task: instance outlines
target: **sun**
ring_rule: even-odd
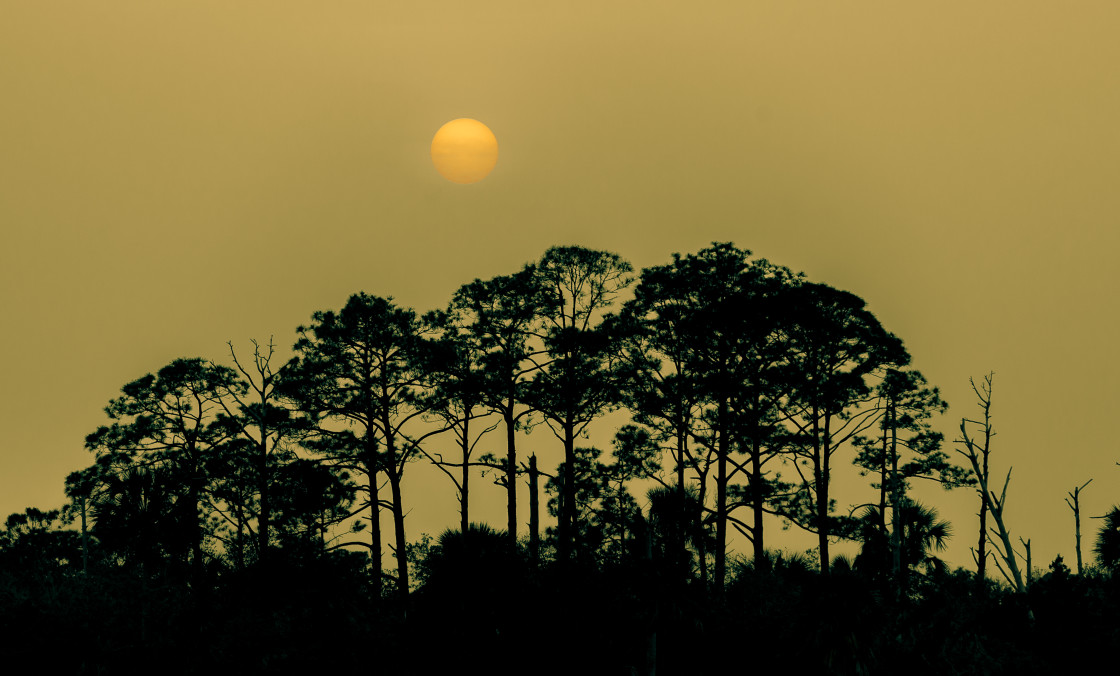
[[[482,180],[492,171],[497,161],[498,149],[496,137],[486,125],[476,120],[468,118],[460,118],[450,121],[439,128],[432,140],[431,149],[432,162],[439,173],[449,181],[460,184],[471,184]]]

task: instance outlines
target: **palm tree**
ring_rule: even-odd
[[[898,573],[904,581],[911,569],[920,568],[927,574],[946,571],[944,562],[931,552],[942,552],[953,532],[948,521],[939,520],[937,510],[905,497],[892,528],[901,528],[898,556]],[[856,537],[863,542],[861,551],[855,562],[855,568],[885,574],[893,567],[893,553],[890,536],[881,531],[882,519],[877,506],[871,505],[858,517],[855,529]]]
[[[901,509],[900,520],[903,529],[902,534],[901,556],[903,572],[912,567],[922,567],[927,574],[945,571],[945,563],[930,551],[942,552],[946,548],[948,539],[952,536],[952,529],[949,522],[939,520],[937,510],[932,507],[927,507],[916,501],[906,500]]]
[[[1110,511],[1103,516],[1104,522],[1098,533],[1094,549],[1098,562],[1103,566],[1113,572],[1120,568],[1120,506],[1113,506]]]
[[[693,486],[686,486],[683,493],[683,503],[681,490],[676,486],[656,486],[647,492],[649,521],[654,549],[662,560],[669,562],[670,567],[681,575],[683,580],[692,579],[695,557],[701,556],[709,548],[705,546],[711,535],[703,519],[703,511],[698,496],[698,492]]]

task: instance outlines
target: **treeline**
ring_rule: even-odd
[[[949,524],[907,494],[914,479],[981,488],[980,562],[987,560],[985,513],[1002,520],[1002,502],[987,486],[989,434],[975,439],[963,422],[961,452],[972,467],[953,465],[930,421],[948,407],[911,363],[901,340],[881,326],[862,300],[723,243],[637,273],[614,253],[558,246],[517,272],[461,286],[444,309],[420,314],[387,298],[355,293],[340,310],[319,310],[297,332],[293,359],[279,364],[271,341],[239,356],[231,342],[232,368],[202,358],[180,359],[125,385],[106,408],[108,422],[85,438],[95,462],[66,478],[67,506],[9,516],[0,545],[7,636],[22,636],[18,650],[39,650],[33,628],[48,621],[83,635],[86,670],[173,653],[200,671],[208,655],[250,671],[334,663],[404,666],[435,632],[450,650],[427,658],[471,665],[485,649],[502,672],[545,672],[538,648],[558,638],[553,666],[602,673],[703,670],[721,663],[724,649],[689,647],[733,633],[723,622],[757,627],[749,665],[770,664],[758,651],[789,645],[813,631],[814,659],[839,672],[884,669],[917,650],[936,663],[984,664],[957,642],[990,638],[989,651],[1013,656],[1037,625],[1024,597],[963,572],[951,575],[936,555],[950,535]],[[410,543],[404,520],[413,497],[403,491],[404,472],[415,462],[429,462],[444,473],[461,506],[458,528]],[[988,611],[1028,633],[991,640],[988,627],[967,629],[919,614],[932,603],[931,589],[953,590],[952,604]],[[504,531],[471,524],[471,487],[485,473],[506,489],[507,519]],[[874,500],[851,513],[837,510],[830,479],[838,461],[852,462],[870,479]],[[765,525],[775,517],[817,535],[816,560],[776,556],[767,548]],[[564,451],[561,464],[544,468],[516,447],[520,435],[544,425]],[[617,430],[609,453],[578,443],[594,420],[623,408],[632,421]],[[728,557],[729,528],[750,542],[752,557]],[[854,560],[829,555],[837,537],[862,543]],[[904,632],[911,621],[949,632],[939,642]],[[829,619],[862,603],[865,627]],[[1017,592],[1027,591],[1016,569],[1006,574]],[[529,506],[517,504],[520,483],[529,484]],[[990,406],[990,378],[976,393]]]

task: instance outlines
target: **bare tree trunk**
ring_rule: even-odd
[[[719,421],[717,461],[716,502],[716,537],[715,566],[714,570],[715,578],[713,582],[714,590],[717,597],[722,596],[725,581],[726,565],[727,514],[726,491],[728,479],[727,474],[727,458],[730,451],[730,446],[728,438],[728,405],[726,399],[720,401],[718,417]]]
[[[559,528],[559,556],[561,560],[567,560],[573,554],[575,497],[575,460],[574,445],[575,439],[574,424],[564,423],[564,443],[565,461],[559,515],[560,519]]]
[[[258,462],[259,481],[258,486],[260,497],[260,511],[258,519],[258,562],[267,563],[271,521],[270,514],[271,504],[269,486],[267,440],[268,433],[262,420],[261,425],[262,440],[259,447]]]
[[[239,502],[243,499],[239,496],[238,498],[239,504],[236,505],[237,527],[237,531],[235,541],[235,559],[237,570],[244,570],[244,547],[245,536],[244,534],[246,522],[243,505]]]
[[[88,540],[87,517],[87,501],[84,495],[79,498],[81,515],[81,532],[82,554],[82,568],[83,574],[88,574],[89,553]]]
[[[892,561],[892,570],[895,578],[898,583],[899,593],[904,595],[907,584],[909,560],[904,566],[902,559],[902,537],[905,526],[902,511],[903,506],[902,491],[898,475],[897,429],[892,429],[891,460],[891,489],[893,526],[891,537]],[[894,413],[892,406],[888,411],[892,418]]]
[[[372,422],[367,427],[364,439],[366,448],[364,465],[369,488],[371,540],[371,554],[372,582],[374,586],[373,603],[375,612],[380,604],[380,600],[382,589],[382,556],[383,542],[379,515],[380,511],[379,488],[377,480],[376,438],[374,435]]]
[[[377,474],[374,470],[373,458],[371,457],[366,467],[366,479],[370,484],[370,564],[373,570],[373,598],[374,610],[380,605],[381,597],[381,514],[381,507],[380,498],[377,494]]]
[[[828,575],[830,566],[828,534],[828,524],[829,455],[828,440],[830,418],[826,416],[823,433],[823,444],[817,410],[814,405],[814,479],[815,483],[819,556],[820,560],[820,570],[822,575]]]
[[[404,527],[404,517],[400,478],[397,472],[393,471],[390,476],[390,483],[393,500],[393,511],[397,559],[398,583],[398,592],[402,599],[408,596],[408,581],[407,542]]]
[[[678,517],[673,528],[673,544],[675,548],[675,553],[680,563],[680,582],[688,579],[691,575],[691,556],[687,550],[688,533],[690,532],[689,523],[691,516],[689,512],[685,479],[685,459],[687,455],[687,444],[688,424],[687,419],[683,417],[677,427],[677,475]]]
[[[996,499],[993,492],[988,491],[989,501],[989,506],[992,516],[996,523],[997,531],[1003,545],[1003,550],[999,552],[999,558],[1004,560],[1010,572],[1002,570],[1010,583],[1015,585],[1018,592],[1025,592],[1025,586],[1016,559],[1016,555],[1010,541],[1010,534],[1003,521],[1003,510],[1005,503],[1006,490],[1011,474],[1010,468],[1000,498]],[[986,480],[981,487],[988,489]],[[997,567],[999,564],[998,558],[996,559]]]
[[[981,504],[979,516],[979,538],[977,552],[977,579],[983,581],[985,577],[986,561],[987,555],[986,546],[988,537],[987,526],[987,518],[988,504],[985,495],[981,493]],[[983,475],[983,482],[986,486],[988,479],[988,454],[984,452],[982,469]]]
[[[539,508],[538,487],[539,475],[537,467],[537,459],[535,453],[530,456],[529,465],[530,491],[530,535],[529,545],[531,562],[534,569],[539,566],[540,554],[539,523]]]
[[[1093,480],[1091,479],[1084,484],[1068,494],[1072,500],[1072,504],[1067,497],[1066,502],[1074,512],[1075,520],[1076,551],[1077,561],[1077,571],[1078,575],[1082,575],[1083,566],[1081,546],[1081,536],[1079,506],[1079,493]]]
[[[517,511],[516,460],[516,443],[515,430],[516,422],[514,416],[514,400],[512,394],[507,397],[506,405],[503,411],[503,416],[507,434],[507,474],[506,478],[507,500],[507,533],[512,545],[516,547],[518,526],[517,519]]]
[[[757,569],[769,570],[769,560],[766,556],[764,540],[763,478],[761,464],[761,442],[758,436],[757,421],[755,427],[756,432],[752,447],[752,461],[751,474],[753,509],[753,524],[752,531],[754,564]]]
[[[888,436],[886,430],[887,423],[884,419],[883,447],[882,451],[883,455],[880,470],[880,505],[879,515],[880,521],[879,525],[880,531],[885,537],[888,534],[887,527],[886,515],[888,496],[888,483],[889,479],[888,470]]]
[[[706,472],[699,485],[698,500],[701,507],[697,515],[700,522],[696,524],[699,536],[699,542],[697,543],[701,589],[706,590],[708,586],[707,533],[704,523],[703,509],[706,504],[706,498],[707,486]]]
[[[464,537],[464,542],[469,529],[469,464],[470,442],[469,429],[470,411],[463,420],[463,431],[461,441],[462,457],[460,499],[461,522],[460,529]]]

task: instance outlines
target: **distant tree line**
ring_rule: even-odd
[[[317,310],[297,332],[293,359],[278,364],[273,341],[240,355],[230,343],[231,367],[201,358],[179,359],[126,385],[105,409],[109,422],[85,438],[94,463],[66,477],[67,504],[59,511],[29,510],[9,517],[0,540],[8,618],[60,618],[87,637],[85,670],[104,664],[142,664],[143,656],[207,645],[211,655],[251,671],[318,663],[327,647],[373,641],[369,656],[352,645],[343,651],[353,663],[404,664],[400,645],[419,647],[432,631],[449,638],[448,665],[471,663],[471,650],[486,645],[502,670],[524,672],[535,642],[558,637],[563,661],[580,654],[604,667],[703,673],[707,662],[687,645],[728,634],[724,621],[750,624],[772,646],[790,645],[816,625],[814,650],[837,673],[894,668],[909,650],[940,651],[939,664],[981,665],[960,641],[987,640],[990,653],[1014,654],[1022,635],[1000,643],[987,626],[948,636],[936,646],[898,628],[959,621],[930,617],[933,590],[953,590],[954,613],[984,607],[1035,633],[1038,602],[1007,601],[982,572],[989,540],[999,544],[997,562],[1020,599],[1027,592],[1002,513],[1010,473],[1000,496],[988,484],[991,378],[975,388],[986,418],[962,421],[958,450],[971,466],[953,465],[932,423],[948,406],[911,364],[908,352],[855,295],[820,284],[724,242],[639,272],[613,252],[558,246],[517,272],[460,286],[445,308],[420,314],[387,298],[355,293],[340,310]],[[915,480],[979,488],[979,575],[949,572],[937,555],[951,535],[950,525],[908,495]],[[409,541],[405,522],[409,501],[403,476],[413,462],[428,462],[445,474],[459,499],[459,524],[437,538]],[[845,514],[830,491],[835,462],[846,457],[870,480],[877,498]],[[472,523],[471,487],[484,473],[504,487],[508,505],[504,531]],[[774,517],[818,536],[814,562],[767,548],[765,524]],[[519,434],[544,425],[564,452],[559,466],[544,468],[517,448]],[[630,415],[607,451],[579,443],[594,420],[620,408]],[[862,604],[867,626],[833,626],[826,604]],[[1096,548],[1105,570],[1119,563],[1114,510]],[[613,621],[619,631],[593,651],[580,637],[586,624]],[[1070,494],[1077,521],[1078,580],[1111,580],[1102,568],[1082,577],[1078,491]],[[1074,593],[1060,557],[1047,578],[1058,596]],[[729,555],[729,527],[750,542],[751,557]],[[854,560],[829,555],[838,538],[862,544]],[[24,637],[32,624],[13,619],[2,629]],[[544,613],[539,636],[522,624]],[[529,506],[517,504],[521,482],[529,484]],[[332,622],[333,637],[315,632],[322,622]],[[994,538],[985,522],[989,511],[998,522]],[[542,528],[541,497],[552,524]],[[393,532],[381,532],[385,512]]]

